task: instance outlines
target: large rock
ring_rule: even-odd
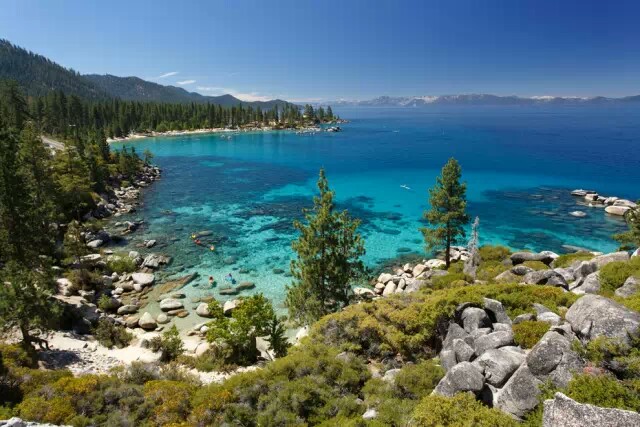
[[[524,352],[518,347],[503,347],[501,348],[488,350],[474,361],[473,364],[478,365],[481,369],[484,375],[486,382],[496,387],[501,387],[508,379],[520,366],[524,362],[526,357]]]
[[[513,345],[513,341],[514,337],[512,331],[496,331],[483,336],[478,337],[475,341],[475,353],[479,356],[486,352],[488,350],[494,349],[506,346]]]
[[[483,309],[475,307],[467,307],[462,311],[461,318],[465,332],[471,332],[477,329],[491,326],[491,321],[488,315]]]
[[[140,317],[140,318],[138,322],[138,326],[143,329],[148,330],[154,330],[157,328],[157,324],[153,317],[150,313],[146,312]]]
[[[539,380],[543,382],[550,381],[557,387],[566,387],[572,376],[573,372],[581,370],[584,366],[584,363],[578,355],[572,349],[572,340],[573,336],[566,337],[556,330],[549,330],[532,349],[527,356],[526,361],[530,372]]]
[[[149,254],[144,260],[141,267],[146,267],[152,269],[158,269],[162,265],[170,264],[171,258],[167,256],[156,254]]]
[[[453,342],[457,339],[462,339],[469,344],[473,342],[470,338],[469,334],[460,326],[456,322],[451,322],[449,325],[446,336],[443,342],[443,349],[452,350],[453,348]]]
[[[176,299],[172,298],[168,298],[166,299],[165,299],[160,302],[160,306],[161,310],[166,311],[170,311],[182,309],[184,308],[184,306],[182,302]]]
[[[225,302],[223,306],[223,311],[224,315],[229,316],[232,314],[233,310],[235,310],[238,304],[239,304],[239,300],[235,299],[234,300],[230,300]]]
[[[537,406],[539,397],[541,393],[539,388],[542,382],[532,375],[525,361],[509,379],[506,383],[503,388],[494,393],[492,402],[494,407],[517,417],[522,417]]]
[[[629,261],[630,257],[627,251],[623,251],[597,256],[592,260],[596,265],[598,269],[599,269],[611,262],[622,261]]]
[[[575,279],[578,279],[586,277],[596,271],[597,271],[598,267],[596,263],[592,261],[580,261],[571,266],[575,267],[574,268],[574,275]]]
[[[566,313],[565,318],[571,325],[574,332],[584,339],[589,340],[599,336],[605,336],[611,338],[618,338],[627,344],[631,343],[633,337],[637,337],[640,332],[640,313],[632,311],[624,306],[604,297],[597,295],[589,294],[582,297],[575,302]]]
[[[212,317],[207,303],[201,303],[197,306],[196,310],[196,314],[201,317],[208,318]]]
[[[385,284],[387,283],[393,279],[393,275],[392,275],[388,273],[381,273],[378,279],[378,283],[382,283]]]
[[[504,308],[501,302],[493,299],[485,298],[483,300],[483,305],[485,310],[489,315],[492,322],[511,324],[511,321]]]
[[[595,272],[590,274],[583,279],[578,282],[578,286],[574,286],[570,287],[571,291],[578,294],[585,294],[583,293],[596,294],[600,292],[601,286],[599,275],[599,272]]]
[[[456,358],[457,363],[470,361],[474,354],[474,348],[461,339],[455,339],[453,343],[453,348]]]
[[[385,296],[387,296],[393,294],[396,290],[397,286],[393,281],[389,281],[386,285],[384,290],[383,291],[382,295]]]
[[[132,273],[131,277],[135,284],[136,283],[142,286],[149,286],[153,284],[155,280],[155,275],[150,273]]]
[[[567,288],[568,284],[564,280],[562,276],[556,272],[552,270],[540,270],[536,271],[533,271],[525,275],[523,281],[527,284],[547,284]]]
[[[605,212],[612,215],[620,216],[624,216],[631,208],[630,208],[626,206],[618,206],[613,205],[605,207]]]
[[[626,298],[631,296],[637,293],[640,289],[640,278],[633,277],[629,277],[624,283],[624,285],[615,290],[615,295],[619,297]]]
[[[630,201],[626,199],[618,199],[612,204],[615,206],[620,206],[632,208],[636,208],[637,206],[638,205],[634,202]]]
[[[442,268],[446,266],[446,262],[442,260],[436,259],[430,259],[425,263],[426,267],[432,270]]]
[[[138,310],[138,306],[131,304],[127,304],[129,305],[124,305],[118,308],[117,313],[117,314],[121,315],[132,314],[136,313]]]
[[[434,389],[432,393],[450,397],[459,392],[464,392],[469,391],[478,394],[482,389],[484,385],[484,377],[481,370],[478,366],[468,362],[461,362],[449,370],[445,376]]]
[[[605,427],[636,427],[640,425],[640,414],[636,412],[611,408],[603,408],[588,404],[579,403],[557,391],[553,399],[545,400],[544,404],[542,426],[545,427],[586,427],[590,426]]]
[[[420,264],[418,264],[413,268],[412,273],[413,277],[416,277],[423,273],[427,268],[426,265]]]
[[[552,252],[545,251],[540,253],[524,252],[516,252],[511,255],[510,259],[514,265],[521,264],[527,261],[540,261],[548,265],[558,256]]]
[[[520,282],[522,278],[518,275],[509,270],[503,272],[496,276],[494,280],[497,282],[502,283],[516,283]]]

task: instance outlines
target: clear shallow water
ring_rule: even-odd
[[[362,231],[366,239],[366,262],[372,266],[406,253],[424,253],[420,228],[422,211],[427,207],[427,190],[450,155],[460,160],[468,186],[469,214],[481,217],[480,243],[498,243],[521,249],[562,251],[565,244],[605,251],[615,250],[617,244],[609,236],[624,229],[623,221],[605,215],[602,209],[577,206],[579,200],[569,195],[571,188],[590,188],[605,194],[635,199],[640,197],[640,110],[627,107],[608,108],[573,107],[469,107],[441,109],[344,109],[338,113],[352,122],[343,126],[344,132],[300,135],[290,132],[242,133],[233,136],[201,135],[146,139],[133,142],[139,153],[147,147],[156,155],[154,162],[164,170],[162,179],[145,192],[143,208],[134,216],[146,219],[147,227],[131,236],[130,247],[144,239],[158,239],[159,250],[175,257],[167,273],[179,275],[194,271],[200,272],[199,286],[185,289],[191,297],[211,292],[205,284],[210,274],[219,282],[212,292],[217,298],[225,274],[232,272],[237,281],[256,282],[255,292],[262,292],[281,306],[291,257],[290,242],[295,236],[292,223],[311,202],[319,167],[324,166],[340,206],[363,220]],[[212,232],[203,242],[216,245],[216,252],[192,244],[190,233],[205,230]],[[568,214],[574,210],[585,210],[587,218],[574,218]]]

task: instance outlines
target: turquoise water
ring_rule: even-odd
[[[299,135],[292,132],[263,132],[228,135],[199,135],[148,139],[132,142],[140,153],[148,147],[156,156],[154,161],[163,169],[163,178],[145,191],[143,207],[134,216],[146,219],[146,227],[131,236],[130,247],[145,239],[158,239],[159,250],[176,258],[166,272],[177,275],[195,271],[200,272],[199,288],[188,287],[188,292],[201,295],[208,276],[213,275],[221,287],[223,277],[230,271],[238,281],[256,282],[255,292],[262,292],[281,307],[291,258],[290,242],[295,236],[292,223],[311,202],[319,167],[324,166],[340,205],[362,220],[362,232],[366,239],[366,263],[372,267],[403,254],[423,254],[421,213],[427,206],[427,188],[432,186],[441,167],[451,155],[460,160],[468,186],[469,214],[480,217],[481,244],[498,243],[521,249],[566,251],[564,244],[604,251],[614,250],[617,245],[609,236],[624,229],[623,220],[607,216],[602,209],[581,206],[568,192],[576,187],[594,189],[603,194],[635,199],[640,197],[640,131],[639,110],[630,108],[558,107],[467,107],[442,109],[344,109],[338,113],[351,121],[342,132]],[[215,252],[192,244],[190,232],[211,231],[202,241],[216,246]],[[574,218],[568,213],[574,210],[585,210],[587,218]]]

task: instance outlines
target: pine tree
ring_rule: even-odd
[[[34,341],[33,332],[44,332],[54,327],[60,312],[52,297],[56,290],[56,284],[52,277],[48,265],[41,265],[36,268],[23,265],[15,261],[10,261],[0,273],[0,299],[0,328],[5,332],[16,328],[21,331],[24,344],[29,348],[29,344]],[[37,339],[42,343],[44,340]]]
[[[360,258],[365,252],[363,239],[356,231],[361,221],[352,219],[346,211],[336,213],[334,203],[334,192],[329,189],[324,170],[321,168],[318,183],[319,195],[314,198],[314,208],[305,211],[305,223],[296,220],[293,225],[300,233],[299,238],[291,245],[298,256],[291,263],[291,272],[295,280],[287,289],[286,303],[289,309],[290,317],[300,324],[308,324],[328,313],[336,310],[348,304],[351,293],[351,284],[363,276],[364,266]]]
[[[424,213],[424,217],[428,222],[430,226],[421,229],[424,236],[427,251],[431,251],[444,246],[446,267],[450,267],[450,249],[452,245],[465,236],[464,226],[469,222],[469,217],[466,212],[466,183],[461,183],[461,167],[455,159],[451,158],[442,169],[441,176],[437,177],[436,185],[429,190],[429,202],[432,208]]]

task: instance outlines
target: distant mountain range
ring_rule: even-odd
[[[544,96],[529,97],[507,96],[499,96],[487,94],[465,94],[461,95],[426,96],[406,97],[398,97],[382,96],[371,100],[361,101],[336,101],[330,102],[331,105],[338,106],[401,107],[424,107],[432,105],[542,105],[548,104],[559,105],[581,105],[640,102],[640,95],[618,98],[596,97],[566,97]]]
[[[165,86],[135,77],[121,77],[110,75],[98,75],[94,74],[82,75],[72,69],[66,68],[41,55],[36,54],[14,45],[6,40],[0,38],[0,79],[16,80],[28,96],[42,96],[54,90],[60,90],[69,95],[76,95],[84,99],[93,100],[101,100],[113,98],[130,101],[176,103],[205,103],[218,104],[226,107],[240,104],[267,109],[273,108],[276,104],[281,105],[287,102],[282,100],[247,102],[241,100],[230,95],[212,96],[206,96],[173,86]]]

